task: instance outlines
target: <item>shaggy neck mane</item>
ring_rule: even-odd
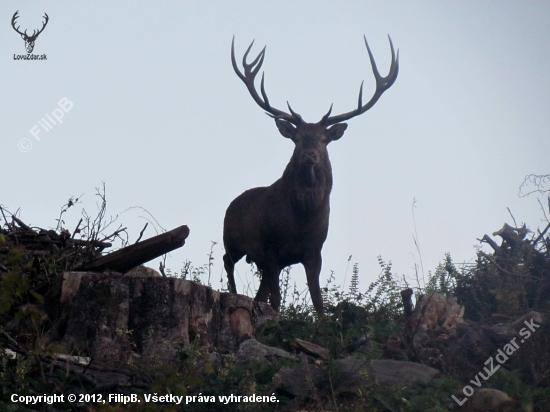
[[[308,166],[300,165],[292,160],[287,166],[283,174],[282,179],[285,187],[289,190],[289,194],[294,207],[299,211],[303,213],[309,213],[314,212],[321,208],[328,203],[333,181],[331,167],[329,162],[322,162],[314,166]]]

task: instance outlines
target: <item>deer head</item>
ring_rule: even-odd
[[[27,29],[25,32],[21,32],[19,29],[20,26],[16,27],[15,28],[16,20],[19,17],[17,10],[12,17],[12,26],[17,33],[19,33],[25,42],[25,46],[28,53],[32,53],[35,43],[37,36],[43,31],[47,24],[49,20],[48,14],[44,13],[45,23],[44,21],[43,26],[39,31],[34,30],[32,35],[30,36],[27,35]]]

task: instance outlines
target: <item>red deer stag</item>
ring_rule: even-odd
[[[231,50],[232,65],[236,73],[245,84],[254,101],[273,118],[281,134],[295,143],[295,150],[281,178],[268,187],[258,187],[246,191],[232,201],[227,210],[224,221],[223,239],[226,253],[223,258],[230,292],[235,293],[234,264],[246,255],[247,263],[254,262],[262,274],[260,284],[255,300],[265,302],[269,300],[275,310],[279,309],[281,297],[279,283],[280,271],[287,266],[299,263],[303,264],[313,305],[319,314],[323,314],[323,304],[319,282],[322,260],[321,251],[328,232],[330,207],[329,198],[333,183],[332,172],[327,147],[330,142],[340,139],[348,125],[342,122],[364,113],[372,107],[386,90],[392,86],[398,75],[398,52],[396,57],[391,39],[389,38],[392,56],[389,74],[383,78],[379,73],[373,56],[365,37],[365,41],[376,83],[376,89],[373,96],[365,105],[362,101],[363,83],[360,88],[357,108],[347,113],[331,116],[332,106],[318,123],[307,123],[288,105],[289,113],[277,109],[271,106],[264,88],[264,77],[262,73],[260,96],[255,86],[255,78],[263,63],[265,52],[265,47],[251,63],[247,64],[247,58],[254,42],[250,44],[243,57],[244,74],[240,72],[235,59],[234,38]]]

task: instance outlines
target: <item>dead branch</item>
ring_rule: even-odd
[[[500,246],[497,245],[488,235],[484,235],[481,239],[476,239],[481,243],[486,243],[490,245],[493,249],[496,252],[500,251]]]
[[[78,233],[80,233],[80,228],[79,230],[80,224],[81,224],[83,219],[81,217],[75,229],[74,230],[72,235],[71,238],[75,238],[73,237]]]
[[[527,278],[532,279],[539,280],[539,278],[528,275],[522,274],[516,274],[509,271],[501,267],[496,261],[494,257],[484,253],[485,252],[479,252],[480,255],[486,258],[501,272],[507,275],[512,276],[523,278]]]
[[[412,315],[414,309],[412,301],[413,290],[410,288],[407,289],[400,292],[402,298],[402,302],[404,307],[404,312],[407,319]]]
[[[546,233],[550,228],[550,223],[548,223],[548,225],[546,227],[533,242],[533,246],[534,246],[543,238]]]
[[[143,234],[146,229],[148,225],[148,223],[146,223],[144,227],[140,233],[138,238],[135,243],[138,243],[141,239],[143,235]]]
[[[108,239],[113,239],[117,237],[120,237],[120,233],[122,233],[126,231],[127,229],[127,227],[125,227],[121,229],[119,225],[119,229],[118,229],[110,235],[106,236],[99,241],[100,242],[102,242]]]
[[[162,234],[133,245],[131,245],[109,254],[96,259],[86,264],[80,266],[75,270],[101,271],[109,269],[124,273],[137,266],[180,247],[184,245],[185,241],[189,234],[189,228],[184,225]]]
[[[27,231],[31,230],[33,230],[18,218],[16,216],[12,215],[12,220],[16,222],[20,227]]]

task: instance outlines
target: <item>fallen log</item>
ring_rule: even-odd
[[[308,342],[300,339],[295,339],[291,346],[300,351],[304,352],[309,355],[313,356],[317,358],[326,359],[330,356],[329,350],[313,343]]]
[[[189,234],[189,229],[185,224],[170,231],[135,244],[126,247],[104,256],[102,256],[82,265],[75,269],[77,271],[102,271],[108,269],[124,273],[135,267],[178,248],[184,245],[185,241]]]

